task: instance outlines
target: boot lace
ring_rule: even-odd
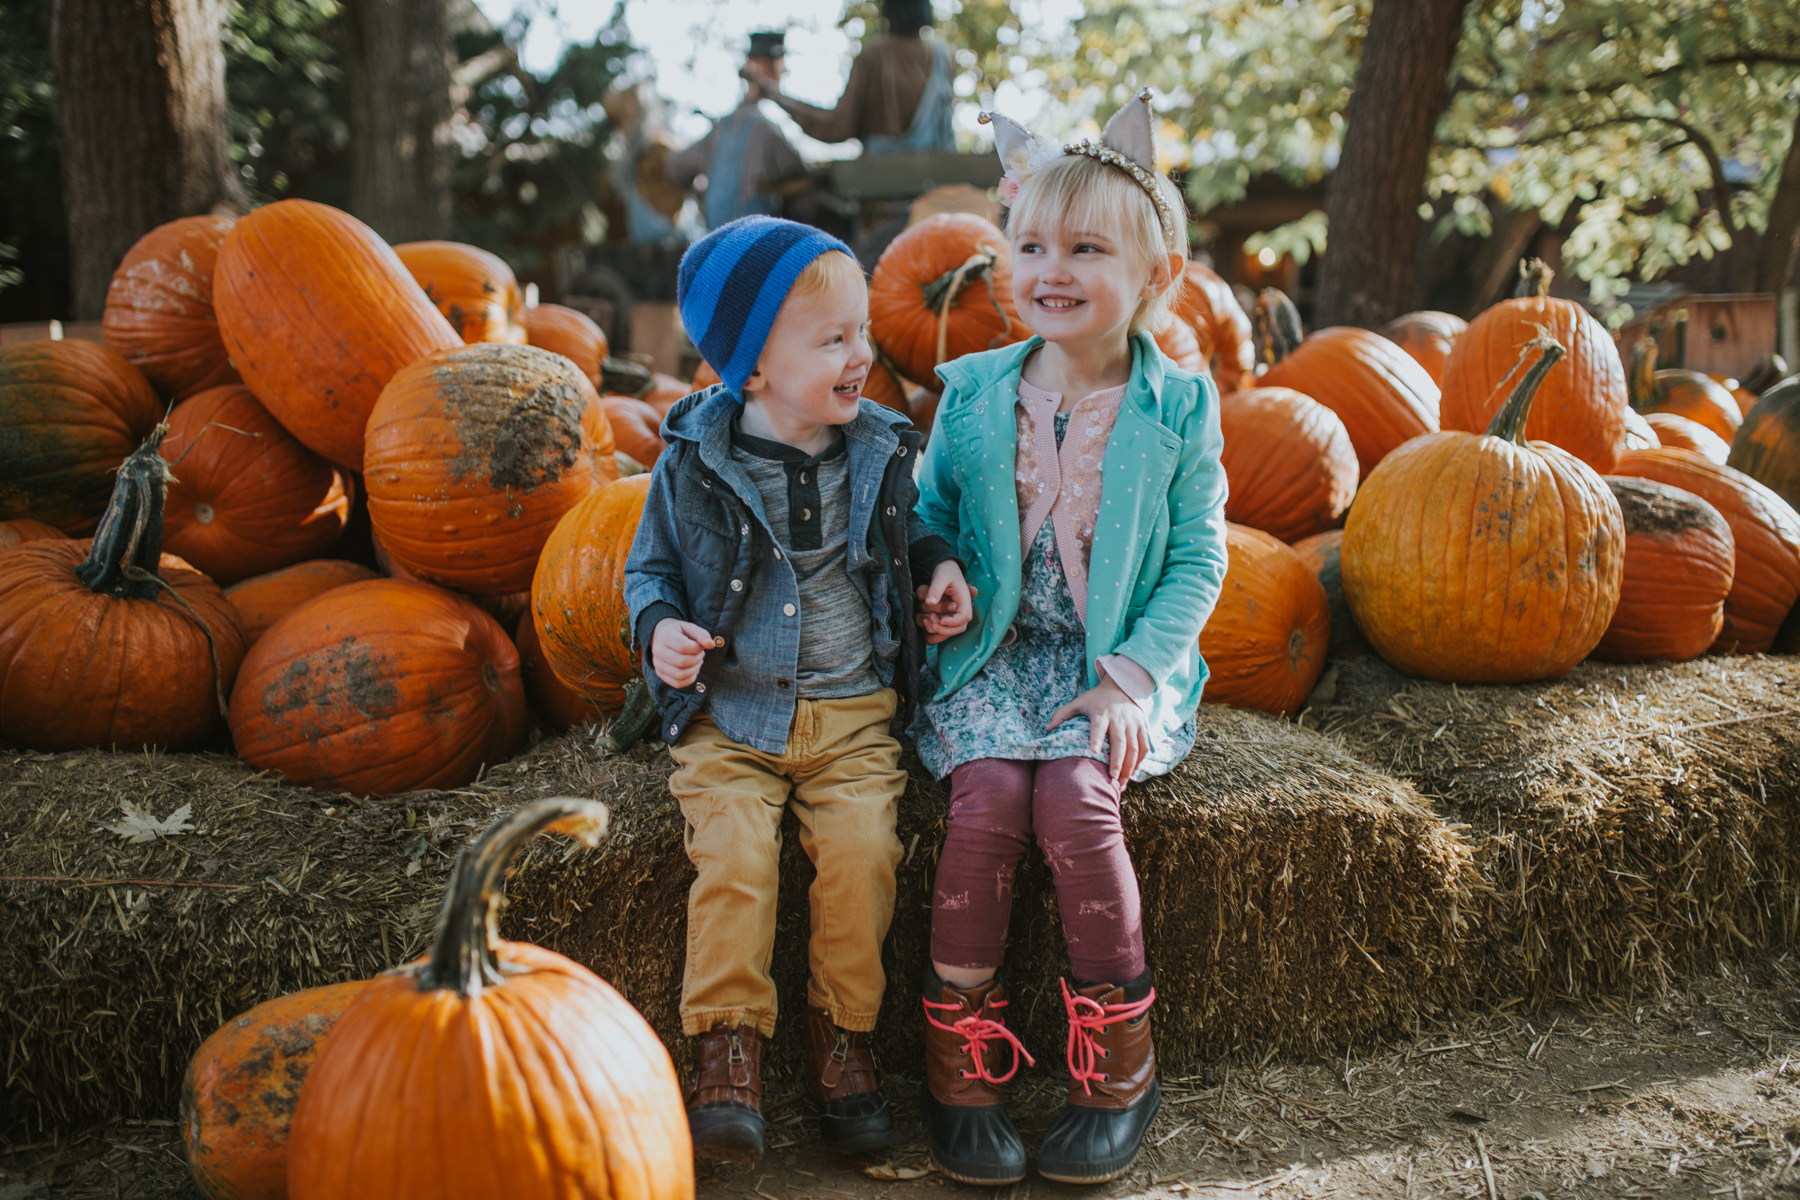
[[[934,1002],[927,999],[922,1001],[928,1023],[939,1029],[959,1035],[966,1039],[959,1047],[959,1052],[970,1057],[975,1068],[973,1073],[959,1068],[959,1076],[965,1079],[978,1079],[995,1086],[1008,1082],[1016,1073],[1021,1055],[1029,1064],[1035,1065],[1035,1061],[1018,1038],[1003,1022],[972,1012],[952,1023],[947,1024],[937,1019],[930,1010],[961,1010],[963,1004]],[[1010,1043],[1014,1051],[1011,1068],[1003,1075],[993,1075],[986,1063],[987,1042],[995,1038]],[[1008,1001],[987,1001],[982,1011],[1004,1008]]]
[[[1095,1069],[1097,1060],[1108,1057],[1107,1052],[1100,1047],[1094,1036],[1115,1022],[1136,1020],[1148,1012],[1157,996],[1153,987],[1144,999],[1136,1002],[1105,1005],[1071,990],[1065,978],[1061,983],[1069,1024],[1067,1051],[1068,1068],[1072,1079],[1081,1082],[1085,1094],[1092,1095],[1091,1082],[1108,1082],[1108,1074]]]

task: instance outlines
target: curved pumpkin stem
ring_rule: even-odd
[[[985,280],[990,303],[1001,317],[1004,327],[1000,339],[1011,333],[1011,321],[998,301],[994,290],[992,269],[998,259],[998,252],[984,245],[958,267],[921,286],[926,306],[937,316],[936,363],[941,364],[946,360],[946,353],[949,311],[962,292],[978,278]]]
[[[1533,257],[1528,259],[1521,259],[1519,267],[1519,281],[1513,292],[1513,298],[1547,298],[1555,273],[1541,258]]]
[[[154,576],[159,571],[167,485],[174,477],[158,450],[170,427],[160,422],[139,447],[118,467],[118,479],[106,510],[93,537],[88,557],[74,569],[78,579],[95,593],[130,599],[155,599],[159,590],[154,583],[132,578],[127,568],[136,567]]]
[[[596,744],[603,753],[622,753],[632,748],[644,737],[657,714],[648,688],[641,675],[632,678],[625,686],[623,709],[620,714],[598,738]]]
[[[1653,336],[1645,336],[1634,345],[1631,365],[1627,380],[1630,405],[1639,412],[1649,412],[1664,400],[1662,385],[1656,376],[1658,353],[1658,347]]]
[[[493,943],[498,939],[497,918],[505,876],[526,842],[544,829],[573,837],[590,847],[597,846],[607,832],[610,814],[605,803],[566,796],[537,800],[500,819],[460,852],[439,912],[430,959],[418,971],[419,990],[449,989],[466,998],[505,981]]]
[[[1259,293],[1255,308],[1254,334],[1257,345],[1257,359],[1263,366],[1272,366],[1286,358],[1303,340],[1303,331],[1297,308],[1286,294],[1278,289],[1269,286]]]
[[[1525,344],[1520,361],[1521,366],[1533,349],[1542,350],[1541,355],[1514,387],[1506,402],[1496,414],[1486,432],[1486,436],[1502,438],[1520,445],[1526,444],[1523,432],[1531,402],[1547,374],[1566,354],[1566,349],[1547,333],[1541,333],[1538,337]]]

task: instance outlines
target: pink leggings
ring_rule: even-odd
[[[1080,983],[1124,983],[1140,977],[1146,968],[1139,889],[1120,823],[1120,787],[1112,782],[1107,765],[1092,758],[1070,757],[1045,761],[984,758],[954,768],[945,843],[935,878],[931,953],[934,961],[960,969],[998,968],[1003,961],[1016,869],[1034,835],[1053,874],[1073,973]]]

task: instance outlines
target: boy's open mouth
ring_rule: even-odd
[[[834,393],[842,397],[849,398],[859,395],[864,381],[858,380],[850,383],[836,385],[833,389]]]

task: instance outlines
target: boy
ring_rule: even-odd
[[[974,610],[952,548],[913,516],[919,436],[900,415],[859,397],[873,358],[866,338],[867,286],[849,247],[817,229],[756,215],[725,224],[690,248],[679,267],[678,303],[689,334],[724,382],[678,403],[662,426],[669,448],[658,461],[626,570],[626,600],[675,770],[670,785],[687,821],[686,848],[695,866],[681,1007],[684,1033],[698,1037],[699,1077],[687,1103],[697,1157],[754,1162],[762,1152],[760,1041],[774,1030],[777,997],[769,973],[775,927],[780,819],[791,804],[818,876],[811,890],[810,978],[805,1018],[806,1074],[827,1146],[847,1153],[876,1149],[892,1140],[892,1116],[866,1043],[885,985],[879,950],[891,922],[900,852],[895,809],[906,779],[889,723],[912,699],[925,641],[936,643],[966,628]]]

